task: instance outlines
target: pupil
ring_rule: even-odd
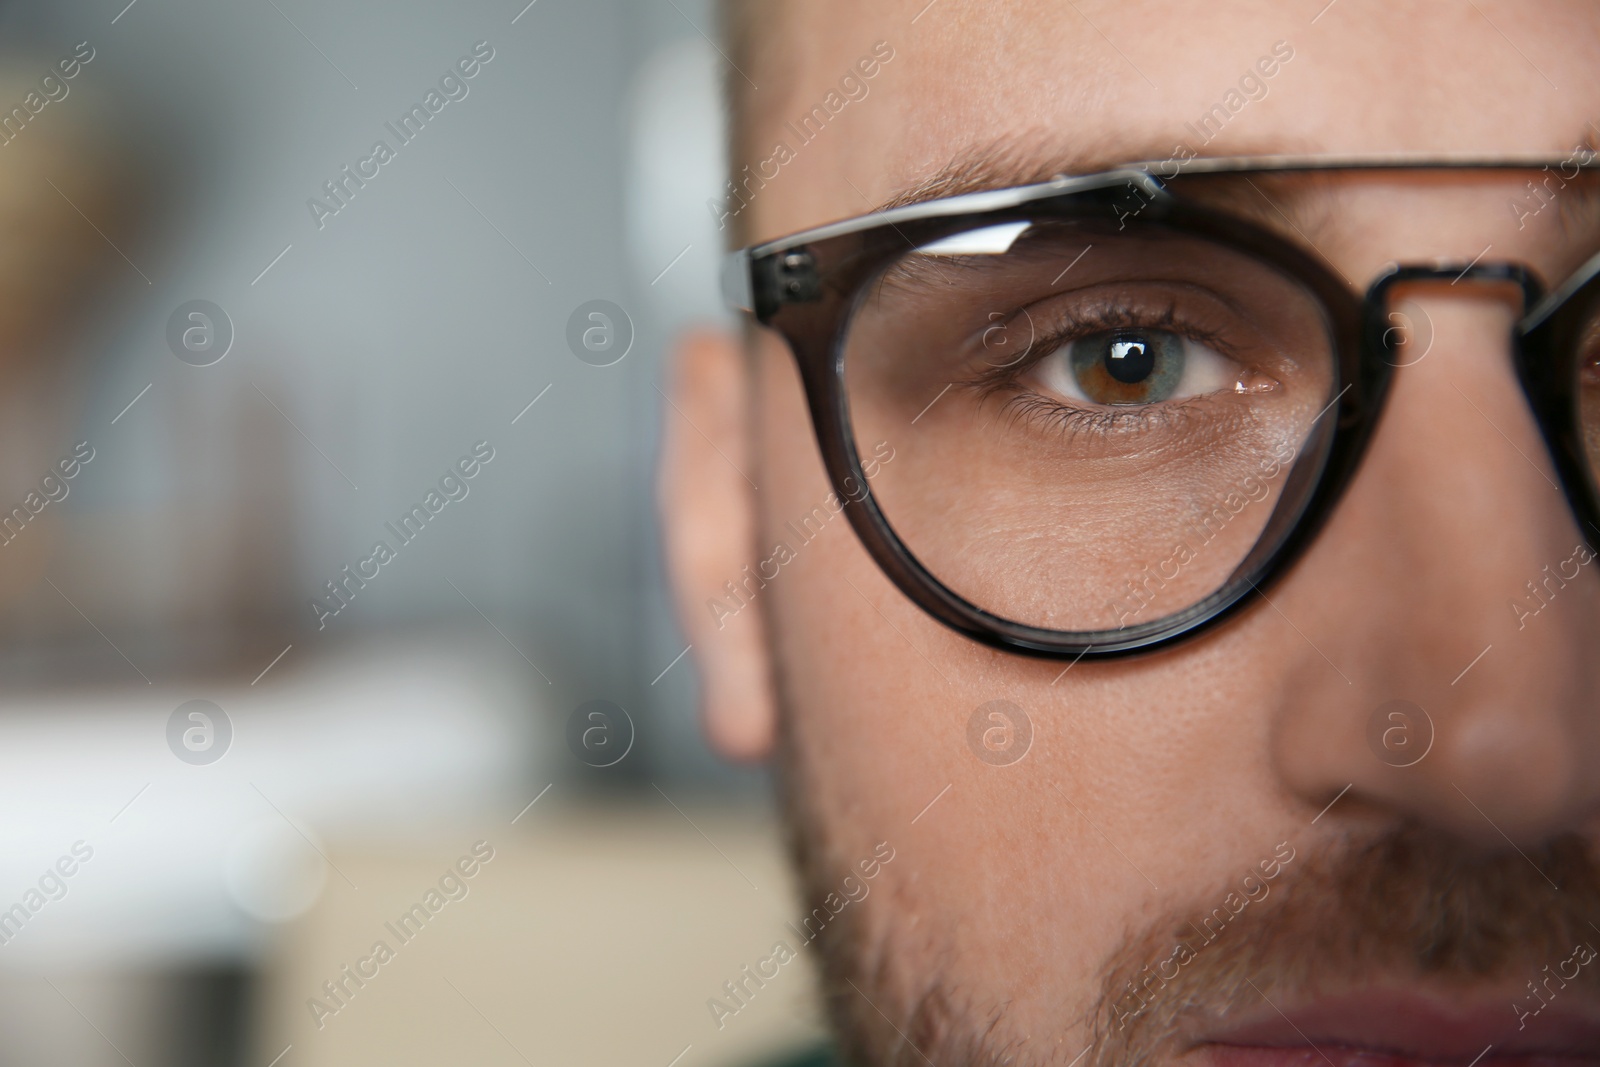
[[[1150,346],[1142,339],[1115,339],[1110,343],[1105,360],[1106,369],[1113,379],[1124,384],[1136,384],[1148,378],[1154,369],[1155,355]]]

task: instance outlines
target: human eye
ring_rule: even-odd
[[[1063,399],[1099,406],[1123,406],[1162,403],[1226,390],[1237,391],[1246,369],[1202,342],[1165,329],[1122,328],[1091,333],[1067,341],[1041,358],[1024,378]]]
[[[990,396],[1002,394],[1011,412],[1047,429],[1090,430],[1099,435],[1147,435],[1182,424],[1192,429],[1209,424],[1215,430],[1238,423],[1248,410],[1239,400],[1264,399],[1284,386],[1251,337],[1231,337],[1227,329],[1186,315],[1174,304],[1135,303],[1061,309],[1041,308],[1026,315],[1032,340],[1025,355],[987,372],[982,387]],[[1156,438],[1145,436],[1146,446],[1156,444]]]

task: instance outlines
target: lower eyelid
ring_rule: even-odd
[[[1200,433],[1207,442],[1232,437],[1242,431],[1249,422],[1246,413],[1228,404],[1222,410],[1198,397],[1155,404],[1120,407],[1067,405],[1038,392],[1022,391],[1004,401],[1004,417],[1014,422],[1030,424],[1037,430],[1058,434],[1075,447],[1088,446],[1104,449],[1107,456],[1127,454],[1130,446],[1146,456],[1169,454],[1182,457],[1201,445]],[[1090,451],[1083,458],[1095,458]],[[1152,431],[1163,431],[1153,438]]]

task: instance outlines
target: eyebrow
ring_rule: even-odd
[[[1151,145],[1131,145],[1123,151],[1111,151],[1109,146],[1081,147],[1075,150],[1050,150],[1041,145],[1026,145],[1019,141],[1009,140],[995,142],[960,154],[935,173],[898,192],[874,209],[875,213],[965,194],[1042,183],[1062,175],[1086,175],[1112,169],[1129,161],[1166,158],[1169,149],[1150,151]]]
[[[931,175],[899,191],[874,209],[874,213],[954,196],[1046,182],[1062,176],[1083,176],[1125,167],[1151,166],[1166,161],[1176,164],[1185,160],[1248,159],[1332,159],[1336,156],[1307,141],[1242,142],[1226,153],[1194,152],[1178,142],[1167,148],[1165,142],[1100,139],[1069,148],[1054,148],[1046,141],[1031,144],[1019,138],[1001,139],[961,153]],[[1600,128],[1589,126],[1567,144],[1536,155],[1539,162],[1554,162],[1584,151],[1600,156]],[[1362,156],[1347,156],[1351,159],[1403,159],[1408,153],[1374,153]],[[1454,153],[1462,158],[1495,159],[1499,153]],[[1416,153],[1417,158],[1450,159],[1451,154]],[[1527,153],[1505,154],[1508,161],[1536,157]]]

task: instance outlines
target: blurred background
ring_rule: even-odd
[[[384,1063],[727,1065],[796,1062],[820,1035],[806,957],[738,1000],[724,986],[793,935],[794,906],[763,775],[719,766],[695,733],[693,659],[672,623],[660,571],[650,482],[660,427],[662,355],[676,329],[721,317],[715,285],[723,144],[716,88],[725,70],[707,0],[453,0],[449,3],[285,0],[0,0],[0,836],[0,1064],[298,1065]]]

